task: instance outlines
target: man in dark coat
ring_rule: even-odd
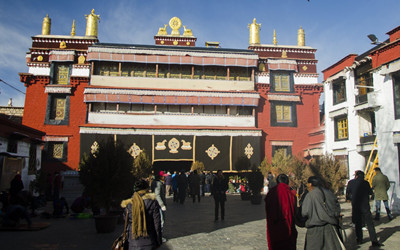
[[[370,210],[370,206],[369,201],[370,201],[370,197],[373,193],[369,183],[364,179],[364,172],[358,171],[356,174],[356,180],[352,189],[352,215],[355,226],[356,236],[358,244],[361,244],[363,239],[362,227],[364,222],[367,226],[372,246],[382,246],[383,244],[379,243],[377,237]]]
[[[200,202],[200,185],[201,179],[197,172],[197,170],[195,170],[191,173],[190,178],[190,184],[189,182],[191,194],[194,204],[196,196],[198,197],[198,202]]]
[[[188,187],[188,180],[186,175],[185,170],[181,170],[181,172],[179,176],[177,177],[178,195],[179,200],[180,204],[183,204],[185,200],[186,196],[186,191]]]
[[[228,188],[228,181],[223,175],[222,170],[218,170],[216,175],[213,180],[212,187],[215,204],[215,221],[219,220],[218,219],[219,211],[219,206],[221,209],[221,220],[224,220],[225,214],[225,210],[226,192]]]

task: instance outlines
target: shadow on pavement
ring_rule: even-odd
[[[262,219],[265,219],[264,201],[259,205],[254,205],[249,201],[242,201],[239,195],[228,195],[225,205],[225,220],[214,222],[214,200],[212,196],[201,197],[201,203],[196,202],[194,204],[191,198],[187,199],[184,204],[174,203],[171,198],[167,200],[167,209],[165,230],[164,235],[167,239],[171,239],[200,233],[209,233],[213,231],[245,223]]]

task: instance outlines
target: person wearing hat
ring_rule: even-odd
[[[166,194],[165,179],[165,175],[164,171],[159,171],[159,172],[155,174],[155,178],[151,185],[151,191],[156,194],[156,199],[158,202],[160,206],[161,210],[161,227],[163,228],[165,220],[167,207],[166,206]],[[163,242],[167,241],[163,237]]]
[[[154,249],[158,247],[162,244],[161,217],[160,207],[156,199],[156,194],[148,192],[149,184],[144,180],[139,180],[135,182],[135,191],[131,199],[123,200],[121,203],[121,207],[125,209],[124,214],[127,218],[126,228],[127,234],[127,242],[128,246],[124,245],[124,249]]]
[[[376,209],[375,221],[380,219],[381,201],[383,201],[387,214],[389,220],[393,219],[388,203],[388,196],[387,192],[390,187],[390,183],[387,176],[382,173],[381,169],[379,167],[375,168],[375,170],[376,175],[374,177],[372,182],[372,186],[374,193]]]

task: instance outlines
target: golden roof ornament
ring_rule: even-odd
[[[304,31],[300,25],[300,27],[298,31],[298,46],[305,46],[305,35]]]
[[[100,15],[96,15],[94,9],[92,9],[91,14],[85,16],[87,20],[86,32],[85,36],[93,37],[97,37],[98,31],[97,33],[98,20],[100,19]]]
[[[48,15],[48,13],[45,18],[44,16],[42,27],[42,35],[50,35],[51,29],[51,20]]]
[[[182,25],[182,24],[181,20],[177,17],[172,17],[169,22],[169,26],[170,26],[172,30],[171,32],[171,36],[180,36],[179,30]]]
[[[277,45],[277,43],[276,32],[274,28],[273,37],[273,44],[276,45]]]
[[[75,36],[76,32],[75,34],[75,20],[73,20],[72,28],[71,32],[71,36]]]
[[[256,23],[256,17],[255,19],[254,17],[253,22],[254,23],[248,24],[248,28],[250,29],[249,44],[260,44],[259,32],[261,25]]]
[[[193,36],[192,31],[191,29],[187,29],[185,25],[183,25],[184,29],[183,37],[184,36]]]
[[[287,58],[287,52],[288,51],[284,50],[283,49],[281,57],[283,58]]]
[[[165,24],[164,27],[160,27],[158,31],[157,36],[162,36],[167,35],[167,29],[166,31],[167,27],[167,24]]]
[[[63,49],[67,48],[66,43],[67,42],[64,41],[60,42],[59,48],[62,49]]]

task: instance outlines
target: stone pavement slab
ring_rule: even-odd
[[[250,249],[267,249],[264,203],[260,205],[253,205],[248,201],[242,201],[238,195],[227,195],[225,220],[214,222],[214,202],[212,197],[208,196],[202,198],[200,203],[194,203],[188,198],[184,204],[173,203],[171,198],[167,199],[167,214],[164,237],[169,240],[159,249],[163,250],[172,249]],[[93,219],[74,219],[70,218],[46,219],[35,217],[33,222],[47,222],[51,225],[43,230],[35,231],[0,231],[0,249],[4,250],[25,249],[39,250],[100,249],[110,249],[112,242],[122,232],[123,224],[119,224],[114,233],[100,234],[96,233]],[[375,222],[376,228],[380,241],[386,245],[380,249],[400,249],[400,216],[389,222],[384,215],[380,222]],[[355,243],[354,229],[350,226],[351,220],[351,205],[347,203],[341,203],[343,216],[343,222],[347,249],[372,249],[368,240],[368,233],[364,232],[364,243],[359,246]],[[299,233],[297,241],[297,248],[303,250],[306,228],[298,228]]]

